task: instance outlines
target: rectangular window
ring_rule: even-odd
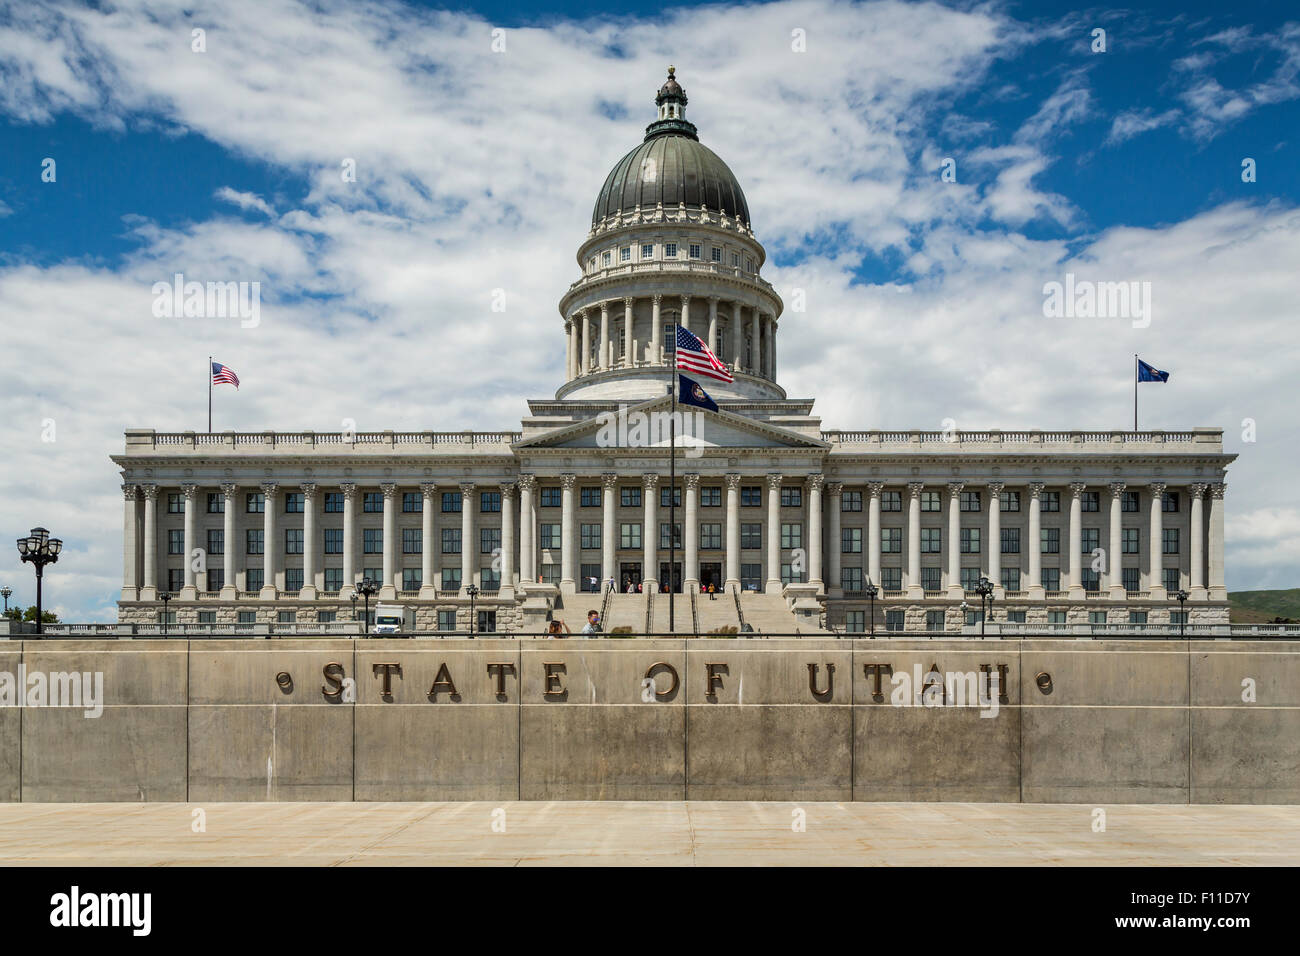
[[[841,512],[862,512],[862,491],[844,491],[841,496]]]
[[[905,628],[905,613],[901,610],[887,610],[885,614],[885,629],[889,631],[903,632]]]
[[[621,247],[619,251],[619,258],[621,263],[631,261],[631,247]]]
[[[901,568],[886,567],[881,569],[881,580],[880,585],[884,590],[893,591],[901,590],[902,586],[902,575]]]
[[[185,553],[184,544],[184,533],[183,529],[172,529],[167,531],[167,553],[171,555],[181,555]]]
[[[1179,554],[1179,529],[1175,528],[1164,528],[1162,531],[1162,554]]]
[[[422,568],[402,568],[402,584],[401,589],[405,591],[416,591],[420,589],[422,585]]]
[[[404,528],[401,530],[402,544],[402,552],[405,554],[418,554],[422,553],[422,528]]]
[[[456,630],[456,611],[453,609],[441,609],[437,612],[438,618],[438,630],[442,632],[450,632]]]
[[[762,501],[762,491],[761,486],[741,486],[741,507],[761,507]]]
[[[598,549],[601,547],[601,537],[602,525],[598,523],[582,523],[580,526],[580,547],[585,550]]]
[[[1136,513],[1140,511],[1140,493],[1136,491],[1123,491],[1121,511],[1127,513]]]
[[[1092,625],[1105,625],[1107,622],[1107,612],[1103,610],[1104,611],[1089,611],[1089,623]]]
[[[456,567],[454,568],[443,568],[441,572],[441,584],[440,589],[446,591],[458,591],[461,586],[461,568]]]
[[[1166,590],[1171,596],[1177,592],[1181,587],[1180,578],[1180,572],[1178,568],[1163,568],[1163,584]]]
[[[679,549],[682,547],[681,524],[677,523],[673,525],[673,537],[675,540],[670,545],[669,534],[669,523],[661,523],[659,533],[660,549],[666,549],[673,547]]]
[[[500,491],[490,491],[486,492],[480,492],[480,513],[500,513],[502,509],[502,496]]]
[[[224,586],[225,582],[224,573],[224,569],[210,567],[207,572],[207,590],[212,591],[220,591]]]
[[[441,513],[460,513],[462,510],[462,495],[458,492],[443,492],[441,495]]]
[[[1096,491],[1084,491],[1081,496],[1081,512],[1100,512],[1100,493]]]
[[[701,259],[701,244],[691,243],[689,246],[689,259]]]
[[[1043,568],[1041,571],[1041,584],[1045,591],[1060,591],[1060,573],[1059,568]]]
[[[174,514],[180,514],[184,512],[183,495],[178,493],[169,493],[167,497],[167,513]]]
[[[978,491],[961,491],[959,501],[959,511],[966,512],[977,512],[981,511],[981,493]]]
[[[796,574],[793,569],[793,565],[788,563],[781,564],[781,584],[803,583],[803,573]]]
[[[921,506],[920,510],[923,512],[939,512],[941,509],[941,497],[938,491],[922,491],[920,496]]]
[[[173,568],[167,570],[167,575],[168,589],[174,593],[178,592],[182,589],[184,582],[184,570],[179,568]]]
[[[622,523],[620,526],[620,547],[623,549],[640,549],[642,546],[642,525],[639,523]]]
[[[1001,569],[1001,584],[1004,590],[1008,592],[1019,592],[1021,588],[1020,584],[1021,572],[1020,568],[1016,567],[1005,567]]]
[[[304,569],[300,568],[285,568],[285,590],[292,592],[301,590],[303,585]]]
[[[781,549],[786,550],[802,547],[802,523],[782,523],[781,528]]]
[[[296,493],[290,492],[285,494],[285,513],[303,513],[304,509],[304,495],[301,493]]]
[[[1060,512],[1060,491],[1044,491],[1040,493],[1040,510],[1043,512]]]
[[[246,590],[251,592],[261,590],[264,585],[264,578],[263,569],[259,568],[249,568],[245,570],[246,586]]]
[[[942,587],[942,573],[940,568],[936,567],[925,567],[921,569],[921,584],[924,591],[939,591]]]
[[[980,553],[981,530],[977,528],[962,528],[960,544],[961,553],[972,554],[976,554]]]
[[[1082,569],[1082,583],[1085,590],[1091,592],[1096,592],[1100,590],[1100,573],[1089,568]]]
[[[246,513],[264,513],[265,509],[265,499],[263,494],[259,492],[257,493],[248,493],[246,496]]]
[[[363,553],[368,554],[383,554],[383,532],[382,528],[367,528],[363,530]]]
[[[741,523],[741,545],[742,549],[760,549],[762,546],[762,523]]]
[[[1121,531],[1121,553],[1126,554],[1140,554],[1140,529],[1136,528],[1123,528]]]
[[[862,541],[863,529],[859,528],[841,528],[841,552],[858,554],[862,553]]]
[[[601,488],[598,486],[585,486],[580,489],[580,494],[579,501],[580,507],[601,507]]]
[[[761,587],[762,569],[761,564],[755,563],[742,563],[741,568],[741,584],[742,590],[751,591],[756,591]]]
[[[1016,554],[1020,553],[1020,528],[1000,528],[1001,546],[1001,554]]]
[[[611,264],[611,254],[608,250],[602,253],[602,266],[607,267]]]
[[[460,528],[445,528],[441,530],[441,553],[446,554],[457,554],[461,553],[462,540],[462,533]]]
[[[539,530],[540,548],[551,550],[559,550],[562,546],[561,523],[544,523],[539,525]]]
[[[1002,491],[999,495],[999,508],[1001,512],[1020,512],[1020,493],[1017,491]]]
[[[881,528],[881,547],[882,553],[902,553],[903,530],[901,528]]]
[[[493,610],[480,610],[477,615],[477,628],[479,633],[494,633],[496,630],[496,612]]]
[[[1163,493],[1162,504],[1162,512],[1179,512],[1179,496],[1177,492],[1167,492]]]
[[[647,243],[641,245],[641,261],[648,261],[653,260],[654,254],[654,247],[652,243]]]
[[[249,625],[256,624],[256,611],[238,611],[238,623],[242,625]]]
[[[1148,613],[1145,611],[1129,611],[1129,623],[1136,625],[1146,625],[1148,622]]]
[[[722,488],[716,487],[702,487],[700,490],[700,507],[720,507],[722,502]]]
[[[601,591],[601,575],[602,567],[600,563],[582,563],[580,567],[580,580],[577,588],[582,591],[595,593]]]
[[[405,513],[421,513],[423,510],[423,497],[422,493],[416,492],[404,492],[402,496],[402,511]]]
[[[664,243],[664,254],[665,258],[677,258],[677,243],[673,242]]]
[[[622,507],[641,507],[642,503],[641,495],[642,489],[638,487],[624,487],[620,489],[620,502]]]
[[[285,529],[285,537],[284,554],[303,554],[304,538],[302,529]]]
[[[260,554],[264,554],[264,531],[261,529],[246,529],[246,545],[245,554],[249,555]]]
[[[701,523],[700,528],[700,542],[699,546],[701,550],[716,550],[722,548],[722,525],[718,523]]]
[[[938,554],[943,552],[941,547],[942,537],[941,529],[935,528],[922,528],[920,534],[920,551],[924,554]]]
[[[223,514],[225,510],[225,498],[224,494],[218,493],[207,493],[207,513]]]
[[[282,610],[277,613],[277,623],[296,623],[296,611],[288,610]]]
[[[680,486],[671,489],[666,486],[660,489],[660,506],[666,508],[673,506],[680,508],[682,505],[681,490]]]
[[[1188,623],[1188,612],[1171,611],[1169,616],[1171,625],[1180,625]]]
[[[941,610],[931,610],[926,612],[926,630],[930,632],[942,632],[945,627],[945,612]]]
[[[960,581],[962,589],[966,591],[972,591],[977,586],[981,576],[980,568],[976,567],[962,567],[960,570]]]
[[[740,264],[740,257],[738,253],[731,253],[731,263],[732,267],[738,268]]]
[[[845,633],[865,633],[866,627],[865,612],[861,611],[847,611],[845,619]]]
[[[1067,612],[1063,610],[1048,610],[1048,624],[1055,625],[1063,625],[1067,623]]]
[[[324,495],[324,512],[329,513],[342,513],[344,510],[344,494],[331,492]]]
[[[493,554],[499,552],[502,546],[502,532],[500,528],[484,528],[480,530],[480,554]]]
[[[324,530],[324,554],[342,554],[343,550],[343,529],[336,529],[328,528]]]
[[[711,261],[719,264],[722,260],[722,250],[717,247],[711,247]]]
[[[1083,528],[1081,531],[1081,554],[1090,554],[1100,547],[1100,528]]]
[[[1055,554],[1060,553],[1060,528],[1040,528],[1040,540],[1041,542],[1040,553],[1049,554]]]
[[[363,512],[368,513],[382,513],[384,500],[382,492],[365,492],[363,495]]]
[[[881,509],[882,512],[902,512],[902,495],[901,491],[882,491],[880,495]]]
[[[1123,568],[1121,573],[1122,583],[1126,592],[1136,592],[1140,590],[1140,569],[1136,568]]]
[[[795,487],[782,487],[780,490],[780,507],[802,507],[802,489]]]
[[[562,506],[562,489],[559,487],[549,487],[540,489],[539,496],[540,507],[553,507],[558,508]]]
[[[216,624],[216,611],[204,611],[200,610],[198,613],[198,624]]]
[[[324,591],[337,592],[342,589],[343,584],[342,567],[338,568],[324,568]]]
[[[1026,623],[1026,612],[1022,610],[1017,611],[1005,611],[1005,620],[1009,623]]]
[[[861,592],[864,587],[864,581],[861,567],[841,567],[841,588],[847,592]]]

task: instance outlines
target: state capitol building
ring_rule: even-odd
[[[353,620],[355,585],[368,576],[380,586],[375,598],[413,607],[419,630],[465,630],[473,606],[478,630],[541,631],[552,617],[576,624],[603,599],[588,592],[613,577],[620,592],[605,627],[669,631],[667,587],[698,594],[676,600],[676,633],[742,627],[770,633],[866,633],[873,607],[876,631],[958,631],[973,618],[981,576],[994,585],[993,621],[1033,624],[1175,623],[1183,590],[1190,624],[1227,623],[1224,556],[1225,466],[1221,428],[1169,432],[1000,430],[943,432],[827,428],[813,412],[813,398],[789,398],[779,383],[777,355],[784,302],[762,275],[765,258],[741,185],[725,162],[701,142],[686,115],[687,95],[669,70],[644,140],[619,159],[601,187],[577,259],[581,274],[558,301],[566,347],[565,379],[551,398],[531,400],[518,429],[480,432],[163,432],[129,428],[119,456],[124,496],[124,571],[118,617],[125,623],[200,624],[329,623]],[[675,325],[699,335],[732,371],[734,384],[703,380],[719,411],[690,410],[690,453],[678,449],[672,486],[667,442],[608,441],[609,414],[652,415],[670,407]],[[720,592],[712,602],[697,595],[711,583]]]

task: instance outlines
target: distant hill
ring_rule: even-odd
[[[1228,596],[1231,610],[1230,616],[1233,623],[1269,623],[1276,617],[1288,618],[1294,621],[1300,622],[1300,588],[1281,590],[1266,590],[1231,592]]]

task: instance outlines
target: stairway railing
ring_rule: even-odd
[[[650,634],[654,632],[653,623],[655,590],[643,585],[646,595],[645,633]]]
[[[693,636],[698,637],[699,633],[698,613],[696,604],[697,592],[693,588],[690,592],[691,602],[692,628]]]
[[[746,626],[740,596],[740,591],[739,586],[734,586],[732,591],[739,623],[738,634],[746,633]]]
[[[608,612],[613,592],[613,589],[606,585],[604,589],[604,594],[601,606],[600,619],[602,631],[608,632],[609,627]]]

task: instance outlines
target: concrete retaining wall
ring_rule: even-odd
[[[0,799],[4,801],[509,800],[616,799],[1276,803],[1300,803],[1300,642],[1023,640],[1019,641],[919,640],[460,640],[31,641],[0,644],[0,702],[35,675],[103,674],[103,715],[87,718],[84,706],[0,706]],[[969,674],[982,698],[962,700]],[[918,705],[913,682],[932,684]],[[1006,676],[981,687],[978,675]]]

